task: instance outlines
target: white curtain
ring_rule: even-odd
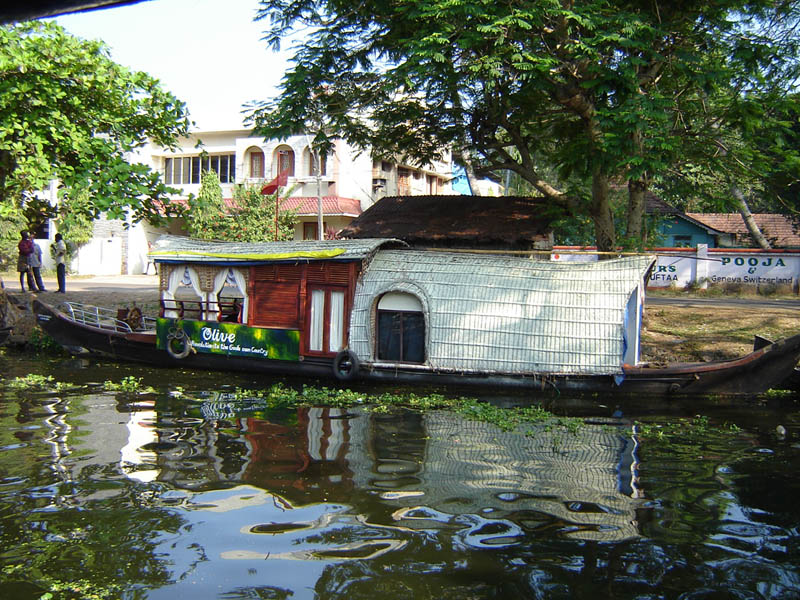
[[[242,322],[245,323],[247,319],[248,309],[247,284],[245,276],[239,270],[232,268],[224,268],[217,273],[214,280],[213,290],[208,295],[207,302],[208,310],[205,319],[210,321],[214,321],[218,320],[219,311],[218,296],[225,284],[229,282],[234,283],[244,298],[242,309]]]
[[[325,292],[322,290],[312,290],[311,305],[310,331],[309,338],[309,349],[312,351],[323,351],[324,306]]]
[[[191,283],[191,285],[196,294],[203,300],[206,298],[202,290],[200,283],[199,277],[195,270],[190,267],[186,267],[184,275],[182,282],[186,285],[186,284]],[[188,275],[188,281],[186,280]]]
[[[222,269],[217,273],[215,277],[212,291],[208,293],[207,302],[207,310],[204,319],[208,321],[218,321],[219,312],[218,297],[219,293],[227,281],[229,269]]]
[[[164,317],[169,318],[179,318],[179,313],[178,306],[174,299],[177,289],[182,285],[186,285],[191,284],[195,292],[201,299],[205,298],[200,286],[199,278],[194,269],[187,267],[182,268],[180,267],[174,269],[170,275],[167,289],[162,292],[161,297],[164,308]]]
[[[178,318],[179,314],[177,309],[177,305],[174,301],[175,293],[180,285],[183,278],[183,272],[180,267],[177,267],[172,270],[169,277],[167,289],[162,291],[161,297],[164,310],[164,317],[169,318]]]
[[[344,293],[339,291],[330,291],[330,325],[329,348],[329,352],[337,352],[342,348],[343,334],[344,304]]]
[[[230,270],[236,283],[237,287],[241,293],[244,299],[241,318],[242,323],[247,323],[248,318],[249,302],[247,287],[247,281],[245,275],[237,269],[232,268]]]

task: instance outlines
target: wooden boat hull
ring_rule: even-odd
[[[415,371],[377,370],[368,374],[372,379],[409,383],[422,381],[447,385],[486,385],[507,387],[540,389],[546,391],[654,396],[697,396],[701,395],[754,396],[784,385],[793,375],[800,356],[800,334],[777,342],[737,359],[710,363],[680,364],[658,368],[625,366],[623,376],[601,375],[584,376],[551,374],[516,376],[489,375],[483,376],[452,373],[420,373]]]
[[[215,354],[191,353],[183,359],[175,358],[165,351],[157,349],[157,337],[155,331],[135,332],[119,332],[80,324],[73,321],[65,314],[38,300],[34,300],[33,309],[38,325],[57,342],[72,354],[80,355],[84,354],[117,360],[141,363],[159,367],[283,374],[292,375],[329,376],[333,375],[332,360],[319,359],[300,362],[269,360]]]
[[[774,342],[739,359],[711,363],[681,364],[660,368],[624,366],[622,375],[595,375],[529,374],[523,375],[479,374],[369,365],[363,365],[353,379],[398,384],[510,388],[547,392],[593,393],[616,395],[686,396],[700,395],[753,396],[778,386],[792,374],[800,358],[800,335]],[[138,362],[155,366],[334,378],[334,359],[306,357],[303,361],[272,360],[215,354],[193,353],[179,359],[157,348],[156,332],[117,332],[76,323],[64,314],[36,299],[33,308],[39,326],[72,354],[89,354],[119,360]]]

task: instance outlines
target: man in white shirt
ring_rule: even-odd
[[[41,277],[42,255],[42,251],[39,245],[34,241],[33,245],[34,250],[28,257],[28,264],[31,268],[37,289],[40,293],[46,291]],[[35,291],[32,288],[31,291]]]

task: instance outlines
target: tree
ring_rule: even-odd
[[[285,75],[280,99],[255,107],[253,114],[262,134],[269,136],[301,122],[320,98],[335,133],[379,155],[400,153],[423,164],[450,148],[480,175],[513,171],[552,201],[593,219],[597,246],[607,250],[616,246],[617,234],[608,197],[611,182],[628,181],[627,236],[640,243],[644,234],[644,195],[653,179],[690,151],[711,153],[713,128],[732,116],[731,107],[746,91],[752,93],[772,64],[786,59],[794,45],[795,3],[776,0],[725,0],[715,3],[590,0],[564,0],[493,2],[486,0],[409,0],[402,3],[390,0],[358,6],[339,0],[263,0],[259,17],[272,19],[267,39],[275,47],[298,26],[311,32],[296,52],[293,66]],[[755,35],[759,25],[786,23],[786,42],[773,49],[768,35]],[[705,116],[699,107],[710,92],[719,101],[718,110]],[[558,180],[546,177],[537,164],[542,156],[557,169]],[[693,129],[685,130],[683,114],[691,114]]]
[[[226,220],[228,216],[223,200],[220,182],[216,172],[206,170],[201,173],[201,186],[197,197],[190,196],[187,203],[189,207],[185,217],[188,235],[194,238],[212,240],[226,238],[225,233],[230,225]]]
[[[190,236],[201,239],[247,242],[281,241],[293,239],[296,211],[280,210],[280,192],[287,194],[293,191],[280,188],[270,195],[262,195],[260,186],[240,184],[233,187],[233,198],[228,206],[223,202],[221,185],[215,172],[204,171],[201,178],[201,188],[197,197],[189,197],[186,215],[187,230]],[[279,211],[276,219],[276,202]]]
[[[0,270],[12,270],[16,267],[17,249],[17,245],[20,240],[20,232],[27,229],[27,224],[21,209],[14,205],[0,203]]]
[[[99,41],[87,41],[72,36],[54,22],[27,22],[0,28],[0,206],[21,205],[25,193],[45,188],[51,179],[59,179],[64,189],[85,190],[90,194],[92,217],[105,213],[111,218],[124,218],[128,211],[135,222],[144,218],[157,223],[171,210],[167,194],[173,190],[164,186],[159,175],[144,165],[128,162],[127,155],[150,140],[164,147],[174,147],[178,136],[186,134],[190,125],[184,104],[162,88],[157,80],[142,72],[133,72],[113,62],[105,45]]]
[[[71,189],[64,195],[58,207],[57,217],[57,224],[58,230],[63,236],[66,244],[68,257],[72,256],[78,248],[86,244],[90,241],[94,231],[94,223],[92,201],[88,191]]]
[[[285,188],[280,188],[270,195],[262,195],[260,185],[252,185],[241,184],[234,186],[231,213],[232,226],[227,239],[246,242],[281,241],[294,239],[296,211],[281,209],[281,202],[287,198],[293,191],[293,187]]]

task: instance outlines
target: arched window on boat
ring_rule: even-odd
[[[223,268],[215,276],[213,290],[209,293],[208,310],[206,320],[246,323],[248,312],[247,283],[246,277],[240,270],[233,268]]]
[[[395,362],[420,363],[425,362],[425,321],[422,304],[418,298],[411,294],[399,292],[390,292],[385,294],[380,298],[377,308],[377,354],[378,360]]]
[[[165,318],[201,320],[205,312],[205,295],[202,290],[197,272],[191,267],[180,265],[172,270],[169,277],[167,287],[161,294],[161,302],[162,314]]]

